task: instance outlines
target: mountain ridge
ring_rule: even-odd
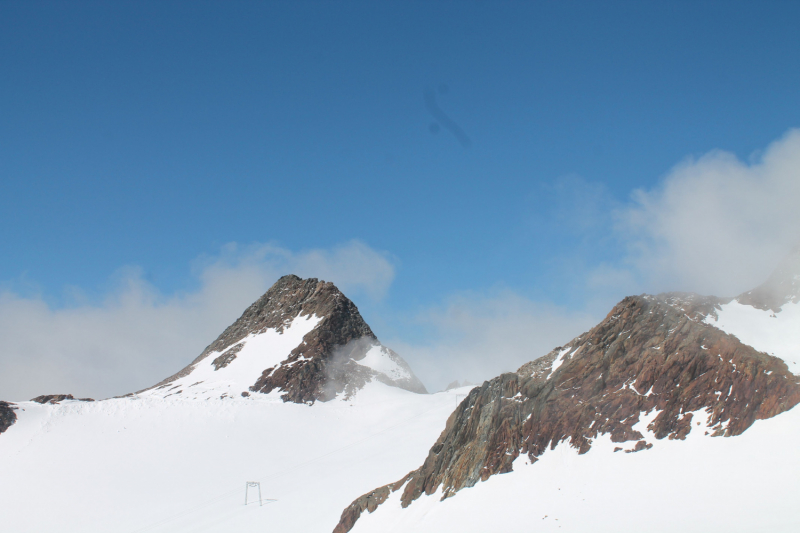
[[[668,293],[625,297],[597,326],[544,356],[523,365],[516,372],[503,374],[473,389],[453,413],[421,466],[398,481],[378,488],[357,498],[343,512],[333,533],[348,533],[365,511],[373,514],[393,493],[400,491],[399,504],[404,510],[423,495],[441,494],[441,501],[494,475],[511,472],[514,461],[523,454],[531,464],[564,441],[583,455],[591,449],[594,440],[605,434],[618,445],[613,451],[638,452],[650,449],[662,439],[683,441],[695,427],[707,436],[738,436],[757,420],[774,417],[800,403],[800,381],[782,358],[760,351],[713,324],[724,316],[725,306],[751,298],[774,316],[789,304],[796,305],[795,284],[785,281],[798,279],[796,250],[763,285],[734,299],[683,293]]]

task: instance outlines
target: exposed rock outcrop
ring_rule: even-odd
[[[351,530],[355,523],[364,511],[374,512],[380,504],[386,501],[390,494],[402,488],[411,474],[409,474],[397,482],[388,484],[360,497],[351,504],[344,512],[333,533],[346,533]]]
[[[445,428],[421,467],[399,481],[359,498],[345,510],[335,533],[346,533],[365,509],[371,511],[393,491],[403,488],[401,502],[405,508],[424,493],[429,495],[441,489],[444,499],[495,474],[510,472],[515,458],[525,453],[532,463],[547,450],[565,441],[584,454],[599,435],[606,434],[628,451],[647,451],[654,439],[684,439],[700,419],[714,436],[733,436],[742,433],[758,419],[770,418],[800,403],[800,384],[782,360],[760,352],[702,321],[719,300],[674,293],[657,296],[639,296],[624,298],[598,326],[545,356],[522,366],[516,373],[503,374],[472,390],[449,418]],[[644,435],[634,427],[645,413],[655,414]]]
[[[0,401],[0,435],[4,432],[15,423],[17,418],[14,411],[18,408],[12,403],[6,402],[4,401]]]
[[[71,400],[92,402],[96,400],[89,398],[74,398],[72,394],[58,394],[54,395],[43,395],[36,397],[30,400],[32,401],[43,404],[47,403],[52,404],[57,404],[65,400]]]

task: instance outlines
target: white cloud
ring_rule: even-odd
[[[800,239],[800,130],[792,130],[745,163],[729,153],[717,150],[697,159],[688,159],[672,169],[655,189],[635,191],[627,208],[617,205],[602,186],[571,176],[556,181],[547,199],[556,201],[557,208],[549,211],[546,221],[536,220],[537,227],[545,224],[549,231],[571,233],[576,237],[562,254],[574,287],[580,287],[583,312],[574,312],[546,303],[532,301],[506,290],[487,295],[465,294],[419,315],[418,323],[433,330],[426,341],[410,342],[397,339],[386,342],[404,356],[430,389],[438,390],[456,378],[477,382],[514,369],[591,328],[623,295],[668,290],[694,291],[707,294],[735,295],[759,285]],[[608,256],[589,267],[599,247],[611,247],[622,244],[619,260]]]
[[[85,303],[69,308],[54,309],[38,297],[26,298],[7,291],[0,294],[0,396],[6,400],[24,400],[40,394],[72,393],[78,396],[105,397],[127,393],[153,384],[183,367],[232,322],[280,276],[289,273],[332,281],[349,295],[362,295],[377,299],[385,294],[394,277],[394,268],[389,257],[356,240],[331,249],[295,252],[273,245],[256,245],[245,247],[227,245],[219,256],[200,258],[194,268],[201,285],[196,291],[166,297],[144,280],[137,268],[122,269],[117,275],[119,285],[98,304]]]
[[[356,239],[345,244],[328,249],[314,249],[296,252],[271,244],[257,244],[243,247],[235,243],[227,244],[218,256],[204,257],[197,260],[195,270],[199,270],[199,276],[206,285],[214,287],[218,280],[226,280],[233,275],[243,275],[255,279],[268,279],[273,281],[282,274],[293,273],[301,277],[314,277],[334,282],[347,295],[364,295],[375,301],[383,298],[394,280],[394,259],[387,252],[379,252]]]
[[[619,212],[617,231],[628,248],[627,268],[641,279],[648,291],[681,290],[720,295],[735,295],[762,283],[777,264],[800,239],[800,130],[790,130],[784,137],[774,142],[759,156],[746,164],[728,152],[714,151],[696,160],[688,160],[672,169],[658,188],[649,191],[639,190],[634,193],[633,205]]]
[[[446,305],[425,311],[416,317],[417,325],[433,329],[430,341],[416,342],[405,342],[399,339],[388,340],[387,344],[403,356],[431,391],[439,390],[456,379],[480,383],[504,372],[514,371],[523,364],[546,354],[554,348],[567,342],[597,323],[597,318],[581,312],[571,312],[551,304],[533,301],[506,290],[496,290],[487,294],[465,293],[450,299]]]
[[[517,368],[588,329],[624,294],[665,290],[689,290],[709,294],[734,295],[760,284],[800,237],[800,130],[792,130],[748,163],[720,150],[675,166],[655,189],[636,191],[629,206],[616,209],[603,188],[571,177],[554,185],[554,193],[573,206],[553,223],[553,231],[569,222],[569,230],[586,249],[585,254],[568,258],[565,268],[582,298],[585,312],[576,312],[500,290],[482,294],[464,293],[419,314],[397,339],[382,339],[402,355],[431,390],[438,390],[456,378],[478,382]],[[281,275],[288,273],[334,281],[353,301],[380,300],[394,281],[394,259],[356,240],[330,249],[291,251],[272,244],[244,246],[229,244],[218,255],[197,259],[193,270],[199,282],[198,290],[167,296],[142,279],[138,269],[123,269],[118,275],[118,285],[101,303],[83,303],[66,308],[52,308],[40,297],[22,297],[10,291],[0,292],[0,399],[20,400],[44,393],[68,393],[100,397],[121,394],[151,385],[187,364]],[[624,247],[619,262],[606,254],[591,266],[597,247],[613,247],[612,233]],[[610,228],[609,213],[616,210],[615,227]],[[405,317],[394,315],[394,322],[403,322]]]

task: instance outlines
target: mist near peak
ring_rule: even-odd
[[[98,398],[120,395],[147,387],[178,371],[193,359],[281,276],[289,272],[308,277],[325,277],[349,293],[366,298],[381,298],[394,278],[394,267],[385,253],[377,251],[357,240],[331,248],[297,252],[271,244],[245,246],[227,244],[218,256],[200,258],[195,265],[198,289],[167,296],[143,278],[139,268],[124,268],[116,277],[116,285],[98,302],[86,301],[70,307],[53,307],[40,296],[24,297],[10,291],[0,292],[0,390],[6,400],[24,400],[54,391]]]
[[[630,205],[615,212],[615,232],[624,245],[627,255],[613,271],[615,276],[635,277],[648,292],[679,290],[724,296],[733,296],[751,289],[765,281],[775,267],[800,240],[800,129],[792,129],[761,152],[756,152],[747,162],[724,150],[715,150],[697,158],[688,158],[674,167],[655,189],[634,191]]]

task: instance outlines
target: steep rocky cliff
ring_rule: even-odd
[[[0,401],[0,434],[6,431],[9,427],[15,423],[17,418],[15,412],[16,408],[13,404],[4,401]]]
[[[361,316],[356,306],[333,283],[289,275],[283,277],[253,304],[188,366],[153,387],[138,392],[156,391],[187,395],[190,387],[217,382],[217,388],[206,389],[221,397],[232,394],[268,393],[278,390],[285,402],[305,403],[330,400],[341,394],[350,396],[372,379],[422,394],[427,391],[401,357],[381,344]],[[299,331],[301,336],[290,346],[284,347],[287,336]],[[254,368],[257,375],[249,377]],[[239,367],[247,367],[246,373]]]
[[[598,435],[607,434],[625,452],[641,452],[653,446],[653,439],[684,439],[693,428],[713,436],[733,436],[741,434],[757,420],[772,417],[800,403],[800,384],[781,359],[760,352],[705,322],[721,300],[684,294],[655,295],[626,297],[593,329],[543,357],[522,366],[516,373],[503,374],[472,390],[451,416],[421,467],[395,483],[381,487],[355,500],[343,513],[334,533],[349,532],[364,510],[374,511],[391,493],[402,489],[401,506],[406,507],[422,495],[441,491],[443,499],[490,476],[511,471],[514,459],[525,453],[531,462],[564,440],[581,453],[587,452]],[[651,421],[647,427],[649,438],[633,427],[647,416]]]

